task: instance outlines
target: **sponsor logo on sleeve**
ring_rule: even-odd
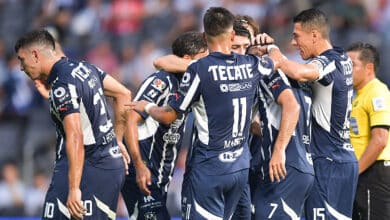
[[[376,97],[372,99],[373,106],[373,110],[376,111],[378,111],[385,110],[386,106],[384,97]]]
[[[152,83],[152,85],[151,86],[157,90],[161,92],[162,91],[163,91],[166,87],[167,86],[165,82],[164,82],[160,79],[155,79]]]

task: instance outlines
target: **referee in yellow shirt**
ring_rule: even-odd
[[[355,150],[355,153],[359,161],[359,178],[353,213],[353,219],[366,220],[390,220],[390,143],[389,139],[390,115],[390,94],[387,86],[375,77],[379,66],[379,55],[375,47],[369,44],[360,42],[351,45],[347,50],[350,57],[353,63],[353,83],[356,93],[353,103],[350,121],[350,126],[351,142]]]

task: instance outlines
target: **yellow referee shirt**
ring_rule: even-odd
[[[357,94],[353,101],[353,103],[350,121],[350,125],[351,143],[355,150],[355,154],[359,160],[365,150],[371,138],[371,127],[379,125],[385,125],[390,126],[390,94],[386,85],[377,79],[374,79],[357,92]],[[377,159],[378,160],[390,160],[390,134],[389,139],[385,148]]]

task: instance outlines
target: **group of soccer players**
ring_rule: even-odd
[[[293,45],[298,48],[303,59],[308,60],[308,64],[300,64],[287,59],[267,34],[257,34],[225,8],[215,7],[207,10],[203,18],[204,34],[192,32],[182,34],[172,44],[173,55],[181,58],[170,67],[170,61],[164,61],[163,69],[147,77],[140,87],[132,103],[130,92],[100,69],[86,62],[73,61],[55,51],[55,41],[47,31],[33,31],[20,38],[15,47],[23,69],[32,80],[44,81],[49,87],[50,112],[57,129],[57,158],[52,182],[46,198],[42,219],[114,219],[118,196],[121,191],[130,215],[138,219],[170,219],[166,206],[167,189],[172,176],[177,155],[180,149],[187,114],[192,111],[195,119],[192,145],[187,157],[182,193],[182,219],[299,219],[304,211],[306,219],[351,219],[358,172],[357,161],[349,140],[349,117],[352,106],[352,62],[344,51],[331,45],[329,37],[329,25],[324,14],[315,8],[302,11],[294,19]],[[115,122],[110,121],[105,96],[114,98]],[[132,161],[125,178],[125,164],[129,161],[121,140],[125,138]],[[254,118],[259,118],[261,129],[252,129],[257,126]]]

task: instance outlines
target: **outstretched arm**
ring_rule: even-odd
[[[269,163],[269,172],[272,183],[275,180],[279,182],[280,180],[285,178],[286,174],[285,162],[286,158],[285,153],[286,148],[295,129],[298,120],[300,108],[293,93],[291,89],[286,89],[278,96],[277,102],[282,108],[282,113],[280,122],[280,126],[277,138],[276,138],[272,155],[271,159]]]
[[[192,60],[188,59],[182,58],[172,54],[169,55],[166,55],[158,58],[155,60],[154,60],[153,64],[156,69],[162,69],[169,72],[180,73],[184,73]]]
[[[126,110],[125,103],[131,101],[131,92],[120,83],[110,76],[106,75],[103,81],[104,92],[106,96],[113,98],[113,105],[115,122],[114,124],[114,128],[117,139],[118,144],[121,150],[127,170],[128,167],[127,164],[130,163],[130,158],[123,143],[123,138],[126,127],[126,121],[128,117],[128,113]]]

